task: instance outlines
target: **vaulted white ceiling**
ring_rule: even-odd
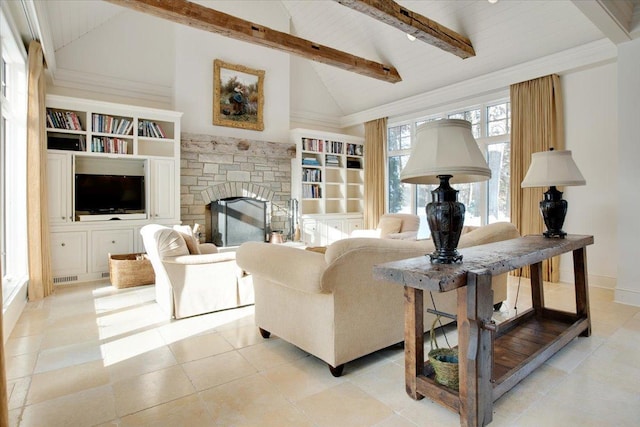
[[[288,1],[271,1],[274,7],[281,7],[290,15],[291,33],[303,38],[372,60],[392,65],[397,69],[403,80],[395,85],[311,61],[313,70],[344,115],[351,115],[416,95],[492,73],[607,38],[613,45],[615,37],[638,37],[640,33],[640,0],[617,1],[601,0],[594,2],[558,0],[539,0],[535,1],[501,0],[494,4],[484,0],[468,0],[446,1],[441,0],[397,1],[404,7],[421,14],[469,38],[477,56],[464,60],[418,40],[412,42],[399,30],[332,1],[312,0]],[[102,25],[109,25],[110,19],[128,10],[102,1],[74,1],[48,0],[46,6],[52,38],[53,49],[57,51]],[[216,2],[197,1],[201,4],[213,8]]]

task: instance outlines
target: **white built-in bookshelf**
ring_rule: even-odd
[[[178,224],[180,215],[180,122],[182,113],[172,111],[53,95],[48,95],[46,103],[46,126],[48,157],[47,168],[49,196],[49,219],[51,231],[52,265],[55,283],[59,284],[108,277],[108,254],[145,252],[139,233],[141,227],[149,223]],[[122,194],[121,206],[100,205],[103,200],[118,198]],[[132,203],[124,193],[135,189],[135,199]]]
[[[296,145],[296,156],[292,165],[292,197],[298,199],[303,241],[309,244],[326,244],[348,236],[353,229],[361,228],[364,205],[364,139],[354,136],[301,129],[294,129],[292,133],[292,140]]]

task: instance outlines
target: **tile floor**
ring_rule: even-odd
[[[343,377],[333,379],[324,363],[276,337],[264,341],[253,324],[253,306],[174,321],[163,320],[154,301],[154,289],[150,286],[116,290],[106,282],[56,288],[55,295],[27,306],[6,345],[10,424],[23,427],[130,426],[319,426],[366,426],[389,427],[420,426],[459,426],[459,416],[428,400],[413,401],[404,393],[403,350],[398,347],[383,350],[346,365]],[[640,414],[640,308],[613,303],[611,290],[591,288],[593,331],[592,337],[576,339],[494,404],[494,426],[639,426]],[[573,291],[568,284],[545,284],[546,301],[557,308],[572,309]],[[513,315],[518,280],[510,277],[508,308],[504,308],[497,317]],[[522,281],[518,304],[520,310],[530,307],[530,290],[526,279]],[[455,343],[455,331],[448,328],[448,341]]]

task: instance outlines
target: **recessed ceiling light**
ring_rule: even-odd
[[[499,1],[497,0],[488,0],[488,2],[492,4],[495,4]]]
[[[412,35],[407,33],[406,35],[409,40],[413,42],[414,41],[416,40],[416,37]]]

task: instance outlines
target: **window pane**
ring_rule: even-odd
[[[482,204],[481,197],[482,197],[481,188],[482,183],[471,183],[467,184],[456,184],[451,186],[459,191],[457,200],[465,205],[465,212],[464,225],[469,225],[478,226],[482,225],[482,215],[481,208]]]
[[[488,186],[488,223],[500,221],[510,221],[510,202],[509,197],[510,173],[509,169],[510,157],[510,142],[500,143],[488,145],[487,160],[492,172],[492,177],[489,181]]]
[[[460,119],[469,121],[472,125],[472,133],[475,138],[481,138],[481,129],[480,124],[481,118],[480,109],[475,109],[456,113],[449,114],[447,118],[454,119]]]
[[[411,186],[412,185],[400,182],[400,174],[407,162],[409,157],[408,155],[401,156],[389,156],[388,160],[389,182],[389,213],[411,213]]]
[[[411,149],[411,130],[410,125],[406,124],[401,126],[391,127],[388,130],[388,142],[387,140],[388,147],[388,151],[394,151],[406,149]]]
[[[433,191],[438,185],[416,185],[416,213],[420,218],[420,227],[418,233],[418,239],[422,239],[430,237],[430,230],[426,218],[426,205],[432,201],[431,191]]]
[[[487,135],[490,136],[505,135],[510,133],[510,102],[489,106],[487,108]]]

